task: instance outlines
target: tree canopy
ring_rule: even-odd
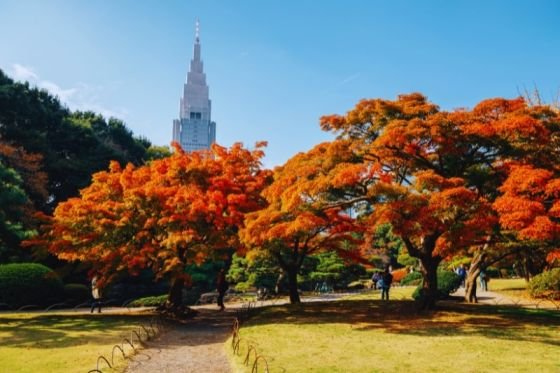
[[[185,275],[185,266],[190,263],[202,263],[206,258],[242,248],[236,234],[243,227],[245,214],[263,207],[265,202],[259,194],[270,179],[269,171],[261,170],[260,160],[263,155],[262,144],[257,144],[256,150],[250,151],[237,144],[228,149],[214,144],[210,152],[185,153],[178,145],[170,157],[159,159],[139,167],[129,164],[123,168],[116,162],[112,162],[109,170],[94,174],[92,184],[80,191],[80,196],[59,204],[55,210],[51,223],[37,244],[47,245],[50,251],[62,259],[73,261],[78,260],[92,263],[94,271],[99,274],[101,286],[123,270],[133,274],[144,268],[150,268],[158,278],[169,277],[174,283],[169,301],[173,307],[180,305],[180,290],[187,279]]]

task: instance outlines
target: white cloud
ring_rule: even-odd
[[[58,97],[60,101],[72,110],[91,111],[98,113],[106,117],[114,117],[124,119],[128,116],[128,112],[125,108],[115,109],[106,107],[100,100],[107,88],[103,86],[92,86],[85,83],[78,83],[76,87],[64,88],[52,81],[41,79],[32,67],[22,65],[15,63],[7,71],[15,80],[22,81],[26,81],[38,87],[46,90],[53,95]],[[115,89],[121,84],[118,82],[110,84],[109,89]]]
[[[341,86],[346,84],[360,77],[361,74],[360,73],[356,73],[354,74],[349,76],[344,79],[338,83],[338,86]]]
[[[24,66],[19,64],[13,64],[11,70],[13,78],[21,81],[36,80],[39,78],[38,77],[31,67]]]
[[[76,95],[77,89],[75,88],[63,89],[55,83],[45,80],[40,80],[37,85],[41,88],[45,89],[52,94],[56,96],[63,102],[69,104],[72,102],[72,97]]]

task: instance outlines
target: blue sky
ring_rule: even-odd
[[[28,80],[57,94],[71,109],[92,110],[123,119],[133,131],[159,145],[170,144],[172,120],[178,116],[179,99],[192,53],[195,19],[200,17],[202,52],[217,129],[217,141],[225,146],[239,140],[250,146],[259,140],[270,141],[265,162],[268,166],[281,164],[293,155],[331,137],[319,129],[318,120],[321,115],[346,112],[362,98],[395,98],[397,94],[418,91],[443,108],[471,107],[484,98],[518,96],[518,89],[538,87],[545,99],[554,100],[560,87],[560,1],[328,1],[301,0],[297,1],[140,1],[136,0],[56,1],[0,0],[0,67],[17,80]]]

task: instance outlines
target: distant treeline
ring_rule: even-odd
[[[108,118],[92,112],[71,111],[55,97],[44,90],[23,83],[15,82],[0,69],[0,263],[22,259],[30,255],[19,248],[20,241],[33,235],[37,222],[37,212],[51,214],[59,202],[78,195],[80,189],[90,184],[92,174],[106,168],[112,159],[124,164],[129,163],[139,165],[151,159],[169,155],[169,148],[153,146],[148,139],[136,136],[120,119]]]

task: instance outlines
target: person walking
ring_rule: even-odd
[[[91,283],[93,300],[90,313],[93,313],[96,306],[98,309],[98,313],[101,313],[101,309],[102,303],[101,298],[101,294],[100,290],[98,286],[98,277],[96,274],[92,279]]]
[[[217,300],[217,304],[220,308],[220,311],[223,311],[225,309],[224,302],[224,297],[227,290],[229,286],[226,279],[225,270],[222,268],[218,274],[217,281],[216,280],[217,286],[218,296]]]
[[[389,290],[391,286],[393,278],[392,274],[390,273],[389,268],[386,268],[381,277],[382,277],[380,281],[381,283],[381,299],[384,300],[389,300]]]

